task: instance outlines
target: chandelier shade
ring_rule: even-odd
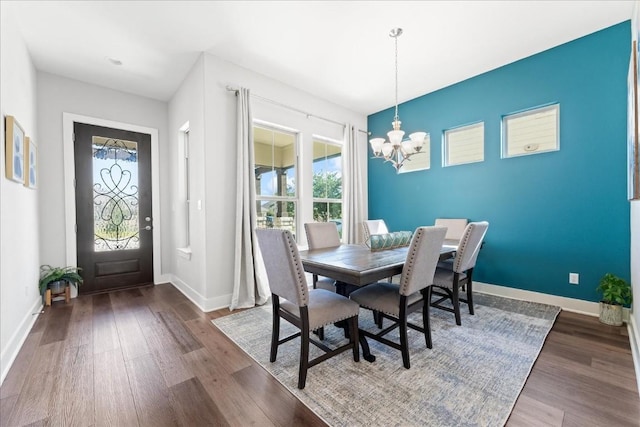
[[[406,160],[410,160],[410,156],[420,153],[425,141],[426,132],[415,132],[410,134],[409,139],[404,140],[405,132],[400,129],[401,124],[398,113],[398,38],[404,31],[400,28],[395,28],[390,31],[389,36],[395,39],[395,113],[392,125],[393,129],[387,133],[388,140],[381,138],[373,138],[369,141],[375,158],[381,158],[386,162],[390,162],[395,168],[398,172]]]

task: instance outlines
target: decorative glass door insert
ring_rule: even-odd
[[[139,229],[139,215],[138,156],[138,146],[136,142],[124,140],[93,136],[92,140],[93,186],[94,251],[98,252],[136,249],[140,248]]]

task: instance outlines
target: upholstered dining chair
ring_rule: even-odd
[[[308,244],[309,250],[335,247],[342,245],[336,223],[331,222],[314,222],[312,223],[305,223],[304,226]],[[312,274],[312,284],[313,288],[317,288],[324,289],[335,292],[335,280],[324,277],[320,277],[316,274]]]
[[[350,293],[350,298],[364,308],[376,311],[383,317],[393,321],[392,325],[374,334],[365,330],[360,330],[361,334],[401,351],[403,364],[406,369],[410,369],[410,360],[407,336],[408,327],[424,333],[427,348],[432,348],[431,330],[429,316],[429,304],[432,281],[446,232],[446,228],[430,226],[428,227],[418,227],[413,235],[401,276],[400,285],[384,282],[372,284]],[[415,325],[408,322],[407,318],[409,314],[422,308],[422,326]],[[389,340],[383,336],[399,327],[399,343]]]
[[[305,277],[302,263],[300,259],[296,243],[290,231],[275,229],[257,229],[256,233],[264,262],[272,295],[272,333],[270,355],[270,361],[275,363],[279,345],[301,336],[298,388],[302,390],[305,386],[308,369],[323,361],[352,348],[354,361],[359,362],[358,319],[359,307],[357,303],[339,294],[322,289],[309,289]],[[347,320],[349,329],[349,342],[333,349],[321,344],[310,337],[310,332],[342,320]],[[280,340],[280,318],[284,319],[298,328],[300,331]],[[310,342],[325,352],[325,353],[309,361],[309,346]]]
[[[447,233],[445,237],[445,245],[458,246],[461,239],[464,233],[466,227],[468,223],[468,219],[464,218],[435,218],[435,226],[440,226],[447,227]]]
[[[481,222],[472,222],[467,225],[460,241],[456,255],[452,263],[439,263],[435,273],[432,294],[440,298],[430,304],[431,306],[454,313],[457,326],[461,325],[460,302],[467,303],[470,315],[474,315],[472,288],[472,275],[482,243],[488,229],[489,223],[484,221]],[[461,288],[466,291],[466,299],[460,298],[459,293]],[[442,305],[447,300],[451,301],[451,307]]]
[[[389,232],[386,224],[383,219],[377,219],[373,220],[367,220],[363,221],[362,225],[363,224],[365,243],[369,241],[371,235],[380,234],[385,234]]]

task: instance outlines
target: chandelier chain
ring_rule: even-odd
[[[395,38],[394,36],[395,46],[395,112],[394,121],[399,121],[398,108],[398,36],[396,36]]]

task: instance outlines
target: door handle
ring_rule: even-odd
[[[143,228],[140,229],[142,230],[148,230],[146,231],[152,230],[152,226],[148,225]]]

